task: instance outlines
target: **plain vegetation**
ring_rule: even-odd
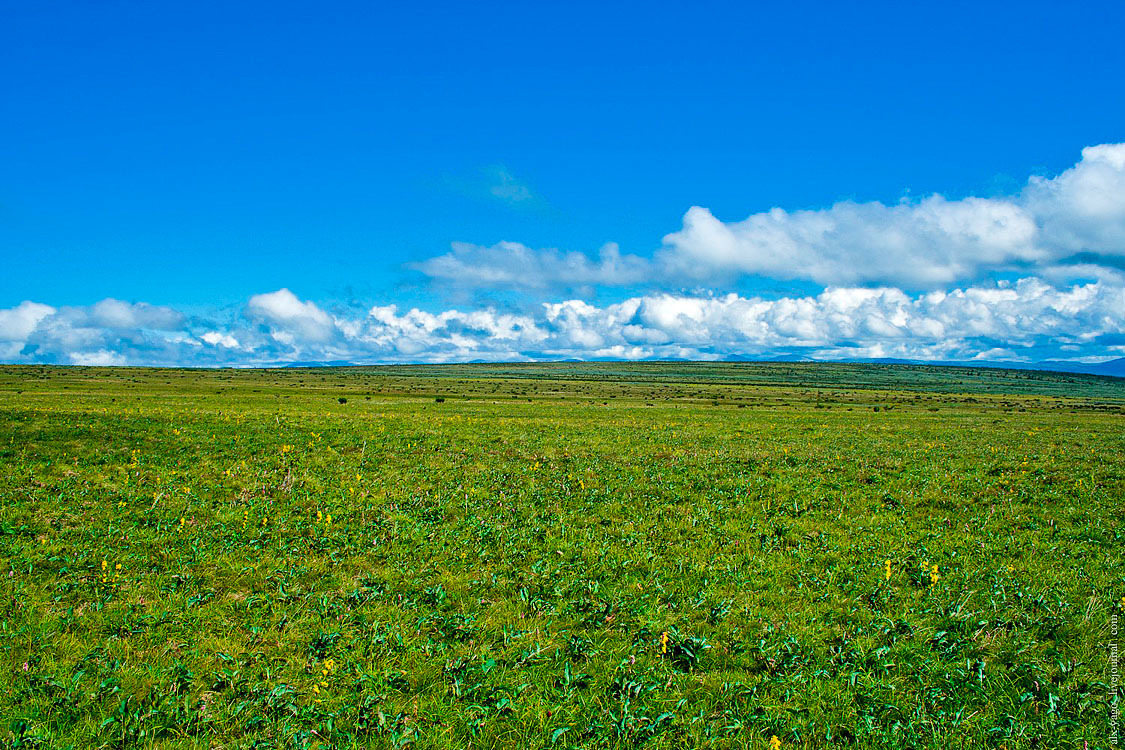
[[[0,367],[0,718],[0,746],[226,748],[373,747],[466,748],[898,747],[1109,748],[1111,619],[1125,606],[1125,380],[1075,375],[960,368],[779,364],[595,363],[216,371]]]

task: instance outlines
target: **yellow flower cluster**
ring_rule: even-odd
[[[111,572],[107,559],[103,559],[101,563],[101,583],[109,585],[118,585],[121,574],[122,565],[118,561]]]
[[[332,659],[328,659],[323,662],[319,680],[313,685],[313,693],[320,697],[321,688],[327,688],[329,684],[328,679],[337,668],[336,662]]]
[[[939,568],[937,564],[931,564],[927,561],[924,561],[921,565],[922,570],[924,573],[928,573],[930,580],[930,584],[933,585],[937,583],[941,576],[939,574]]]

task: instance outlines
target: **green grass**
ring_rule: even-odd
[[[0,747],[68,747],[766,748],[774,735],[783,747],[1109,748],[1111,620],[1125,603],[1125,381],[1085,376],[889,366],[597,364],[226,371],[0,367]]]

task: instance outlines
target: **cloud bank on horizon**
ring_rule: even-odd
[[[108,299],[86,307],[56,307],[31,300],[0,312],[0,361],[101,365],[262,365],[295,362],[435,362],[580,358],[670,358],[713,359],[797,355],[825,359],[896,357],[937,361],[1066,359],[1094,362],[1125,356],[1125,143],[1086,147],[1077,165],[1052,178],[1032,177],[1017,196],[949,200],[939,195],[895,204],[843,202],[821,210],[787,211],[777,208],[728,224],[701,207],[689,208],[680,229],[667,235],[652,256],[624,255],[612,244],[593,254],[533,248],[511,241],[485,247],[455,242],[450,252],[411,266],[436,286],[479,291],[516,290],[522,301],[510,309],[484,304],[467,310],[401,310],[392,300],[363,310],[326,308],[285,289],[254,295],[235,316],[189,314],[168,307]],[[823,286],[821,293],[775,299],[729,292],[730,284],[758,279],[798,280]],[[592,289],[630,290],[622,301],[600,305],[581,299]]]

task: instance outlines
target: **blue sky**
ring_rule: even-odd
[[[260,364],[298,360],[388,361],[581,357],[904,356],[934,359],[1107,359],[1125,355],[1125,149],[1113,146],[1125,140],[1125,5],[1106,3],[758,4],[736,3],[561,4],[1,3],[0,360],[148,364]]]

